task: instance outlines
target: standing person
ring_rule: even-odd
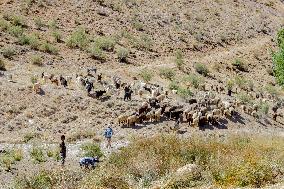
[[[113,134],[113,131],[111,127],[110,126],[109,124],[108,128],[106,128],[104,135],[107,140],[107,147],[106,145],[107,148],[111,147],[111,138]]]
[[[66,150],[65,139],[65,135],[62,135],[61,138],[60,150],[60,154],[61,162],[62,166],[64,166],[66,157]]]

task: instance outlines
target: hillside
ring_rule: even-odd
[[[277,32],[284,27],[284,3],[280,0],[201,0],[181,0],[173,1],[151,0],[68,0],[64,1],[48,0],[1,0],[0,5],[0,70],[3,63],[6,71],[1,71],[0,78],[0,149],[14,144],[23,149],[25,155],[29,156],[29,150],[35,145],[45,145],[45,151],[58,143],[60,135],[65,134],[72,150],[69,165],[76,169],[80,144],[89,141],[100,144],[104,153],[109,154],[102,137],[103,129],[112,121],[115,133],[114,140],[118,146],[113,151],[117,150],[136,137],[150,137],[158,133],[163,134],[171,133],[175,120],[168,120],[164,114],[161,121],[140,123],[133,127],[118,126],[117,117],[124,114],[129,115],[137,110],[152,95],[145,90],[141,98],[137,93],[142,82],[158,85],[170,92],[165,101],[169,106],[182,106],[183,111],[191,105],[187,101],[191,99],[201,100],[208,95],[229,102],[239,102],[247,107],[258,106],[257,118],[243,111],[240,105],[235,107],[236,114],[229,118],[223,115],[217,125],[209,124],[199,127],[192,127],[184,120],[177,133],[178,137],[187,139],[196,134],[202,136],[240,134],[244,133],[284,137],[283,88],[278,86],[272,72],[272,52],[278,49],[276,40]],[[110,90],[100,99],[88,96],[86,90],[78,82],[77,75],[86,75],[87,69],[96,67],[98,72],[92,80],[96,80],[98,73],[102,73],[102,84],[94,82],[94,91],[114,88],[113,76],[121,77],[122,83],[132,84],[134,92],[131,101],[123,101],[123,88],[118,91]],[[32,163],[25,159],[24,162],[16,163],[13,170],[7,174],[3,167],[0,172],[1,185],[8,178],[10,185],[14,178],[14,174],[23,174],[23,165]],[[48,76],[52,75],[72,78],[66,87],[56,85],[50,81],[44,82],[41,76],[43,72]],[[42,94],[36,94],[32,85],[37,81],[41,84]],[[54,166],[54,160],[49,160],[35,168]],[[273,118],[274,113],[272,109],[276,104],[279,106],[276,122]],[[226,90],[232,86],[233,96],[228,96]],[[171,90],[177,88],[177,94]],[[212,105],[207,111],[214,109]],[[261,95],[260,99],[255,97]]]

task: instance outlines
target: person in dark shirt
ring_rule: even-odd
[[[62,166],[64,166],[66,157],[66,150],[65,139],[65,135],[62,135],[61,138],[60,150],[60,154],[61,162]]]

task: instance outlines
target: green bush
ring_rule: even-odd
[[[9,33],[15,37],[20,37],[23,33],[23,28],[20,26],[11,26],[8,30]]]
[[[136,30],[141,31],[143,31],[143,27],[144,27],[142,22],[136,21],[133,22],[133,26]]]
[[[244,93],[241,93],[237,96],[241,103],[245,104],[249,104],[248,103],[250,104],[252,101],[252,99],[248,94]]]
[[[195,66],[195,68],[196,72],[206,77],[209,73],[209,71],[207,67],[206,66],[206,65],[200,63],[196,63]]]
[[[92,43],[90,46],[90,48],[88,50],[92,58],[102,61],[106,61],[106,55],[101,48],[99,48],[96,44]]]
[[[231,64],[239,70],[242,71],[247,71],[246,65],[241,61],[241,60],[237,59]]]
[[[236,85],[242,89],[246,89],[248,81],[242,76],[237,76],[236,75],[235,80]]]
[[[7,47],[2,49],[2,54],[5,58],[9,58],[10,59],[16,54],[16,50],[15,49],[10,47]]]
[[[87,143],[82,145],[81,146],[82,155],[86,157],[96,157],[94,156],[102,157],[103,155],[103,153],[102,153],[100,148],[99,145],[91,143]]]
[[[38,133],[26,133],[23,138],[23,142],[26,143],[33,139],[38,138],[39,138],[42,136]],[[32,84],[35,84],[37,81],[37,77],[33,76],[32,78],[31,76],[31,80]]]
[[[6,71],[6,68],[5,63],[1,58],[0,61],[0,70],[2,71]]]
[[[60,42],[62,38],[62,34],[57,30],[53,30],[55,31],[52,31],[52,35],[56,42]]]
[[[119,61],[124,62],[128,61],[127,60],[128,55],[129,57],[129,53],[128,49],[124,48],[120,48],[117,50],[117,54]]]
[[[87,47],[90,41],[89,39],[89,35],[86,33],[85,29],[81,28],[79,28],[75,30],[67,40],[67,46],[71,47],[72,48],[77,48],[77,47],[83,50]]]
[[[39,55],[33,55],[32,57],[31,55],[31,60],[30,60],[33,65],[42,66],[43,64],[43,60],[41,56]]]
[[[179,67],[177,68],[181,70],[183,68],[184,62],[182,52],[181,50],[177,50],[175,58],[175,60],[176,66]]]
[[[48,22],[48,27],[51,29],[57,29],[58,28],[57,25],[57,21],[56,20],[52,20]]]
[[[234,85],[234,81],[230,79],[230,80],[227,81],[227,85],[226,86],[228,90],[232,90]]]
[[[33,49],[38,49],[39,47],[40,42],[38,36],[36,34],[32,34],[30,35],[23,35],[18,38],[18,40],[19,44],[24,45],[28,45]]]
[[[152,77],[153,77],[153,73],[150,71],[145,69],[143,70],[139,73],[139,74],[145,82],[147,82],[151,81]]]
[[[179,88],[179,86],[177,82],[176,81],[172,81],[171,83],[170,81],[169,88],[171,90],[178,90]]]
[[[190,90],[190,89],[179,87],[177,90],[177,94],[182,97],[185,98],[191,97],[193,94]]]
[[[163,77],[172,81],[174,78],[176,74],[173,70],[174,69],[168,68],[162,68],[161,70],[160,68],[160,73],[159,73],[161,77]]]
[[[33,146],[30,153],[31,158],[37,163],[39,163],[46,162],[46,158],[44,154],[43,149],[41,147]]]
[[[280,94],[280,92],[277,87],[271,85],[267,85],[265,88],[266,91],[270,94],[275,97],[278,97]]]
[[[58,54],[58,50],[55,46],[51,44],[46,41],[45,42],[44,41],[40,47],[40,49],[44,52],[52,54]]]
[[[41,19],[42,18],[37,17],[37,19],[36,17],[34,21],[37,28],[38,29],[40,29],[45,26],[45,25]]]
[[[195,74],[190,74],[186,76],[183,78],[183,81],[187,82],[191,82],[190,83],[194,88],[198,89],[200,85],[204,83],[204,80],[202,78]]]
[[[9,29],[10,25],[11,24],[7,21],[1,18],[0,19],[0,29],[3,31],[5,31]]]
[[[117,42],[113,39],[115,38],[104,36],[99,37],[95,38],[94,42],[97,47],[103,50],[110,51],[112,51],[113,50],[116,43]]]
[[[130,35],[126,36],[129,38],[131,42],[134,46],[136,48],[140,50],[150,50],[153,43],[151,37],[147,35],[144,34],[142,35],[138,38],[131,37]]]
[[[17,15],[13,15],[11,18],[11,23],[16,26],[25,26],[26,24],[25,23],[25,19],[21,16]]]
[[[272,56],[273,60],[273,71],[274,75],[276,78],[277,83],[282,86],[284,86],[284,39],[284,28],[280,30],[277,35],[277,40],[279,48],[280,49],[276,52],[274,52]]]
[[[18,149],[11,149],[13,150],[8,150],[2,154],[0,156],[0,163],[5,167],[6,171],[10,171],[12,167],[12,165],[16,163],[17,161],[21,161],[23,158],[23,154],[22,150]]]
[[[269,111],[269,104],[267,103],[260,103],[260,107],[259,105],[260,108],[259,109],[262,114],[267,115]]]

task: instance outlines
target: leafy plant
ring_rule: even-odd
[[[112,51],[113,50],[116,43],[116,40],[115,42],[114,38],[106,36],[101,36],[96,38],[95,38],[94,42],[97,47],[103,50],[110,51]]]
[[[34,21],[37,28],[38,29],[40,29],[45,26],[45,25],[42,20],[41,18],[37,17],[36,17]]]
[[[44,155],[43,149],[41,147],[33,146],[31,150],[30,155],[33,160],[38,163],[46,162],[46,157]]]
[[[106,61],[106,56],[102,49],[97,46],[97,45],[93,43],[94,44],[91,44],[89,49],[88,50],[92,58],[102,61]]]
[[[13,25],[18,26],[25,26],[25,19],[21,16],[17,15],[13,15],[11,18],[11,21]]]
[[[241,61],[241,60],[237,59],[231,64],[239,70],[242,71],[247,71],[246,65]]]
[[[252,98],[247,94],[245,93],[241,93],[238,95],[238,99],[239,99],[241,103],[245,104],[250,103],[252,102]]]
[[[51,44],[46,41],[45,42],[44,41],[40,47],[40,49],[44,52],[46,52],[52,54],[58,54],[58,50],[55,46]]]
[[[169,88],[171,90],[178,90],[179,88],[179,86],[177,82],[176,81],[172,81],[171,83],[170,81]]]
[[[43,60],[41,56],[39,55],[34,55],[32,56],[31,57],[31,62],[33,65],[42,66],[43,64]]]
[[[129,57],[129,53],[128,49],[124,48],[119,48],[117,51],[117,55],[120,62],[126,62],[127,60],[128,55]]]
[[[245,89],[247,86],[248,81],[242,76],[237,76],[236,75],[235,80],[236,85],[242,89]]]
[[[144,27],[142,22],[136,21],[133,22],[133,26],[136,30],[141,31],[143,31],[143,27]]]
[[[5,31],[9,29],[10,25],[10,23],[2,18],[0,18],[0,29],[3,31]]]
[[[15,49],[11,47],[7,47],[2,49],[2,53],[5,58],[7,58],[11,59],[16,53]]]
[[[195,68],[196,72],[206,77],[209,73],[209,71],[207,67],[206,66],[206,65],[200,63],[196,63],[195,66]]]
[[[271,85],[267,85],[265,88],[266,91],[273,96],[276,97],[280,95],[280,93],[277,87]]]
[[[179,87],[177,90],[177,94],[184,98],[187,98],[193,95],[193,94],[190,90],[190,89]]]
[[[15,37],[20,37],[23,33],[23,28],[20,26],[11,26],[10,28],[9,26],[8,32]]]
[[[230,80],[227,81],[227,85],[226,85],[228,90],[232,90],[234,85],[234,81],[230,79]]]
[[[145,82],[147,82],[151,81],[152,77],[153,77],[153,73],[150,71],[145,69],[141,71],[139,75],[140,75]]]
[[[24,45],[30,45],[32,49],[38,49],[40,43],[37,35],[36,34],[33,34],[29,35],[23,35],[18,38],[18,40],[19,44]]]
[[[197,89],[202,83],[204,83],[203,79],[197,75],[195,74],[191,74],[187,75],[187,76],[183,78],[183,81],[187,82],[191,82],[190,83],[193,87]]]
[[[35,136],[32,135],[28,135],[26,136],[25,134],[24,138],[24,142],[25,141],[27,142]],[[36,76],[32,76],[31,79],[31,83],[33,84],[37,83],[38,78]],[[31,138],[28,137],[33,137]]]
[[[85,143],[87,144],[83,144],[81,147],[81,151],[82,149],[83,156],[88,157],[94,157],[96,156],[101,157],[103,156],[103,152],[102,154],[100,147],[96,144],[90,143]]]
[[[171,68],[163,68],[161,69],[160,70],[160,76],[170,80],[172,81],[174,78],[176,74],[175,73]]]
[[[77,47],[83,50],[84,49],[87,47],[90,41],[89,39],[89,35],[86,33],[85,29],[81,28],[79,28],[75,30],[67,40],[67,46],[72,47],[70,48],[75,48]]]
[[[182,69],[182,68],[184,64],[184,62],[182,52],[181,50],[177,50],[175,58],[175,62],[177,67],[179,68],[177,69]]]
[[[62,38],[62,34],[57,30],[53,30],[55,31],[52,31],[52,34],[53,38],[57,41],[55,42],[60,42]]]

